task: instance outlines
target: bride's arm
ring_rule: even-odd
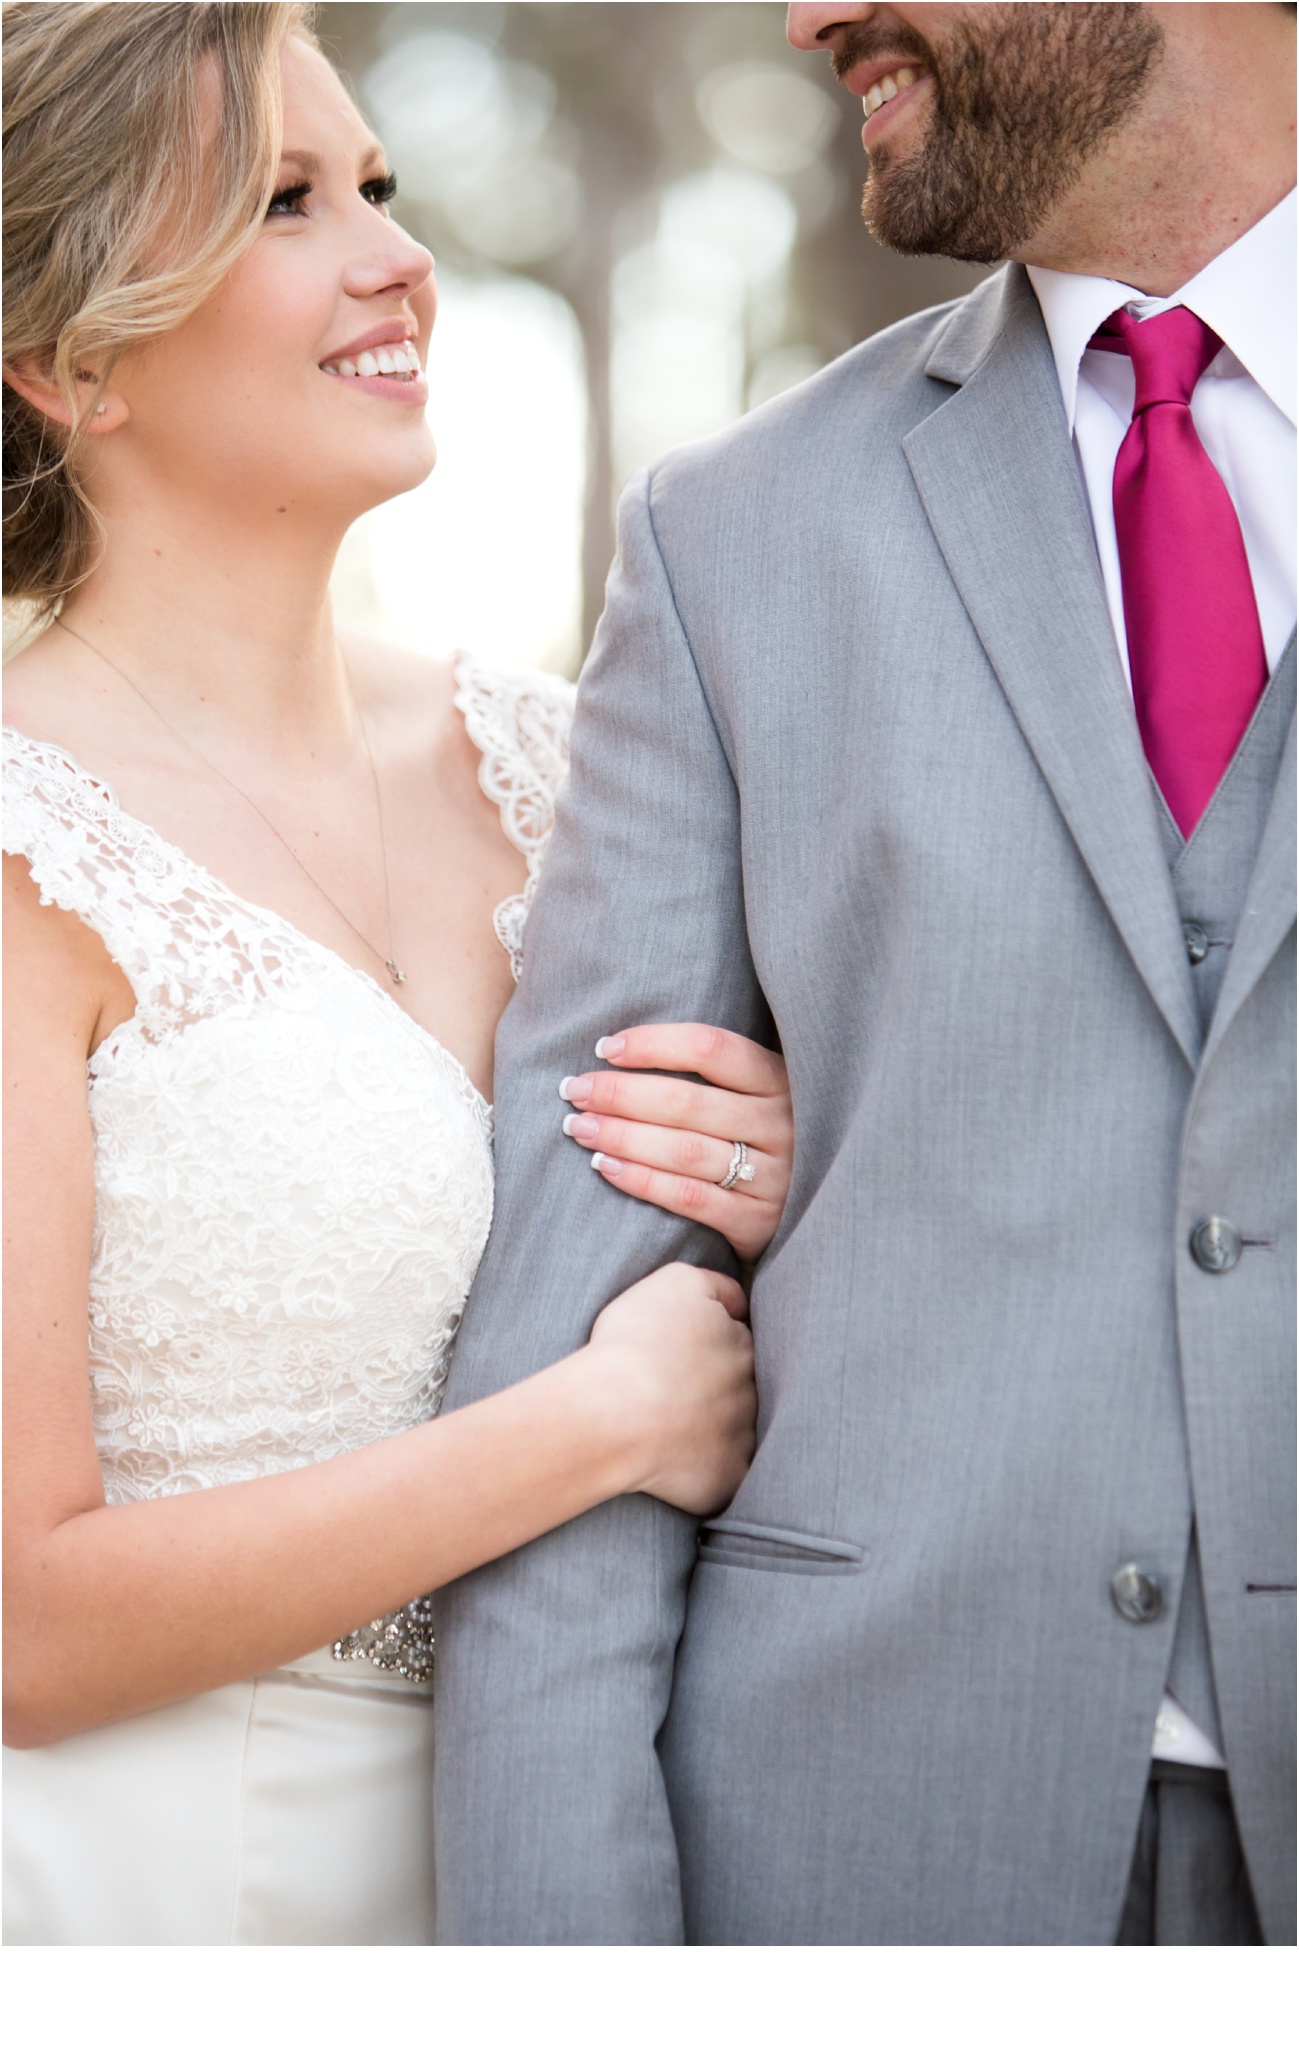
[[[742,1292],[732,1280],[678,1265],[652,1275],[604,1310],[584,1348],[506,1391],[369,1448],[282,1475],[133,1504],[105,1506],[93,1436],[88,1389],[87,1296],[93,1222],[93,1155],[84,1066],[105,999],[107,955],[70,914],[40,907],[22,864],[6,859],[5,1432],[5,1740],[34,1746],[288,1662],[624,1491],[649,1491],[700,1514],[718,1508],[739,1482],[751,1453],[753,1412]]]

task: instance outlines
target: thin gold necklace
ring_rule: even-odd
[[[314,887],[375,957],[381,959],[395,985],[407,981],[407,974],[396,963],[388,860],[381,788],[366,728],[344,661],[343,672],[353,710],[361,733],[375,792],[385,891],[388,932],[388,956],[377,949],[312,873],[277,826],[252,797],[173,724],[132,677],[92,643],[60,618],[53,623],[84,645],[127,684],[170,733],[198,759],[241,797],[262,819]]]

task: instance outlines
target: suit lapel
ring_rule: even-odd
[[[1235,1016],[1296,919],[1296,812],[1295,789],[1296,751],[1295,723],[1292,717],[1267,818],[1227,968],[1212,1019],[1203,1062],[1206,1066]],[[1277,668],[1278,677],[1287,662],[1292,670],[1297,659],[1293,634]]]
[[[1192,1067],[1198,1061],[1201,1033],[1176,901],[1127,685],[1114,640],[1091,528],[1040,311],[1024,272],[1012,267],[960,306],[929,357],[929,374],[962,387],[907,436],[903,444],[930,525],[982,645],[1082,856],[1152,996]]]

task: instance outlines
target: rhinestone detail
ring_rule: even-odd
[[[432,1682],[435,1660],[431,1597],[423,1596],[333,1642],[332,1654],[335,1661],[367,1661],[384,1674],[398,1676],[420,1686]]]

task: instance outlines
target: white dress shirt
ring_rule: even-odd
[[[1217,333],[1225,344],[1192,394],[1191,413],[1199,438],[1227,488],[1241,523],[1269,668],[1274,667],[1296,623],[1296,198],[1293,192],[1168,299],[1145,298],[1118,281],[1027,266],[1053,350],[1059,384],[1085,487],[1115,633],[1126,672],[1128,661],[1112,494],[1114,464],[1132,415],[1135,376],[1129,357],[1088,348],[1095,330],[1121,306],[1140,320],[1184,304]]]
[[[1274,668],[1296,624],[1296,200],[1293,192],[1168,299],[1148,299],[1115,280],[1027,266],[1043,314],[1086,495],[1119,653],[1130,680],[1121,577],[1112,498],[1114,463],[1132,418],[1134,374],[1130,358],[1088,347],[1098,327],[1121,306],[1140,320],[1184,304],[1219,335],[1225,345],[1196,386],[1190,409],[1200,441],[1224,481],[1240,520],[1269,668]],[[1171,1695],[1165,1694],[1156,1720],[1152,1754],[1173,1761],[1223,1769],[1224,1761],[1213,1743]]]

